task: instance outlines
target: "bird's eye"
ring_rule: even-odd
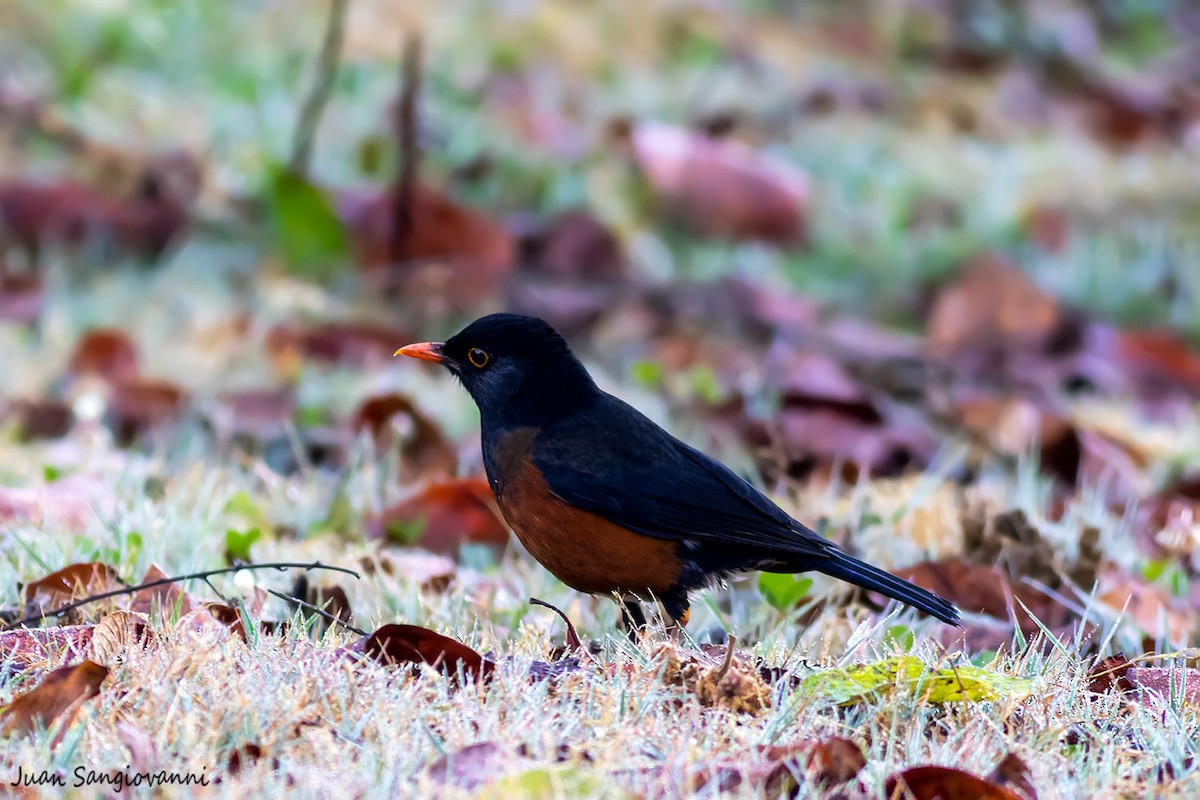
[[[479,348],[473,348],[468,351],[468,358],[472,365],[478,368],[483,368],[489,362],[490,358],[487,352]]]

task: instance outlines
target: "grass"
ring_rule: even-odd
[[[1172,697],[1141,701],[1086,691],[1092,660],[1075,641],[1059,647],[1017,640],[999,654],[970,654],[997,674],[1034,679],[1032,696],[936,705],[905,690],[843,708],[776,682],[770,707],[755,716],[704,706],[662,663],[663,630],[634,647],[616,630],[616,604],[571,593],[514,545],[499,563],[477,552],[465,557],[447,591],[422,589],[428,558],[366,540],[361,518],[401,497],[394,457],[356,442],[344,474],[306,467],[288,475],[216,446],[192,418],[176,434],[145,449],[118,450],[98,424],[51,443],[22,443],[11,430],[0,440],[0,488],[44,491],[42,519],[0,513],[0,603],[16,605],[19,585],[75,561],[105,560],[133,581],[155,563],[172,575],[220,564],[229,529],[263,528],[251,551],[256,561],[317,559],[349,566],[389,559],[397,568],[343,583],[361,628],[408,621],[452,635],[503,662],[497,679],[482,687],[355,662],[340,651],[351,635],[258,634],[246,642],[223,631],[165,627],[159,646],[132,650],[55,746],[54,732],[0,742],[0,781],[22,768],[73,773],[76,767],[187,770],[222,779],[209,796],[472,796],[491,779],[549,769],[559,796],[760,796],[753,786],[696,788],[696,776],[721,764],[760,764],[761,746],[844,735],[861,745],[869,760],[850,796],[878,797],[895,769],[932,762],[986,774],[1009,751],[1027,761],[1041,798],[1193,795],[1197,708]],[[779,113],[813,80],[889,74],[894,62],[868,63],[822,43],[813,28],[743,13],[737,31],[765,60],[761,75],[722,58],[727,12],[662,2],[504,7],[468,2],[414,6],[354,0],[345,63],[317,142],[315,173],[332,184],[382,180],[392,162],[361,157],[380,137],[394,86],[400,22],[418,20],[428,34],[426,173],[437,177],[484,153],[494,168],[461,193],[499,215],[588,204],[626,238],[639,276],[666,279],[736,275],[787,284],[828,306],[912,328],[920,290],[981,249],[1007,250],[1054,295],[1123,322],[1165,324],[1197,334],[1193,154],[1178,148],[1109,149],[1068,128],[1015,131],[985,91],[902,64],[900,113],[812,119]],[[255,192],[283,160],[322,24],[318,3],[19,2],[1,8],[0,47],[16,81],[46,92],[82,128],[135,149],[181,142],[203,149],[212,180],[204,205],[222,213],[225,196]],[[34,396],[56,390],[78,333],[94,325],[120,325],[142,346],[145,373],[181,382],[202,407],[224,389],[275,387],[288,379],[262,345],[275,321],[387,311],[344,273],[323,287],[289,275],[268,230],[195,238],[153,271],[59,260],[50,265],[47,308],[32,330],[0,325],[5,395]],[[683,121],[731,106],[747,109],[751,134],[813,175],[813,249],[790,255],[759,246],[690,241],[647,214],[597,132],[617,112]],[[738,635],[739,649],[799,677],[908,650],[931,665],[962,663],[936,643],[941,626],[905,614],[881,620],[859,606],[804,615],[771,608],[750,576],[697,597],[688,646]],[[962,548],[961,497],[941,479],[962,454],[952,441],[928,473],[910,480],[781,489],[778,500],[799,518],[854,532],[854,543],[872,562],[898,567]],[[319,415],[344,417],[362,397],[394,389],[419,399],[476,466],[477,412],[457,385],[418,367],[386,364],[370,370],[304,368],[295,380],[300,406]],[[1014,474],[989,464],[968,499],[1024,511],[1056,548],[1070,554],[1085,526],[1098,525],[1111,559],[1139,566],[1129,518],[1113,514],[1090,486],[1061,521],[1047,519],[1045,482],[1027,459]],[[527,140],[487,91],[487,80],[500,71],[533,75],[549,113],[566,108],[584,143],[566,155]],[[562,622],[528,598],[549,600],[601,645],[599,664],[531,685],[523,676],[562,639]],[[1162,430],[1119,403],[1077,409],[1153,442],[1160,462],[1195,462],[1200,427]],[[1026,213],[1036,207],[1067,207],[1078,222],[1058,253],[1028,245],[1020,231]],[[501,753],[468,788],[438,783],[435,762],[470,745],[491,742]],[[686,435],[694,422],[670,413],[657,392],[600,358],[604,383]],[[1141,634],[1115,609],[1090,608],[1102,654],[1141,651]],[[0,143],[3,172],[60,170],[63,154]],[[38,673],[12,674],[5,658],[0,703],[29,688]],[[980,135],[961,135],[946,122],[961,104],[980,115]],[[104,403],[93,386],[69,389],[77,409]],[[915,225],[929,200],[946,202],[954,214]],[[823,597],[846,589],[817,576],[813,591]],[[1141,15],[1134,55],[1155,35]],[[257,574],[256,579],[285,590],[289,576]],[[801,783],[798,797],[827,796],[815,783]],[[285,605],[270,600],[265,618],[286,617]],[[244,334],[231,324],[241,310],[252,319]],[[606,45],[602,30],[623,35],[622,48]],[[1172,784],[1159,778],[1167,763],[1182,777]],[[223,594],[238,590],[230,578],[213,582]]]

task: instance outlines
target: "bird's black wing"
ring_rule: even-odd
[[[565,502],[640,534],[656,538],[759,547],[792,557],[827,556],[837,548],[787,515],[759,491],[722,464],[673,437],[634,408],[606,394],[589,407],[545,428],[532,444],[530,456],[554,494]]]

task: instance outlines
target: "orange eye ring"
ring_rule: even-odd
[[[487,352],[479,348],[472,348],[467,353],[468,359],[472,365],[478,368],[482,368],[488,364],[490,357]]]

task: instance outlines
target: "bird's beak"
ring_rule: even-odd
[[[394,357],[401,355],[442,364],[446,359],[443,353],[444,343],[438,342],[427,342],[407,345],[395,351]]]

